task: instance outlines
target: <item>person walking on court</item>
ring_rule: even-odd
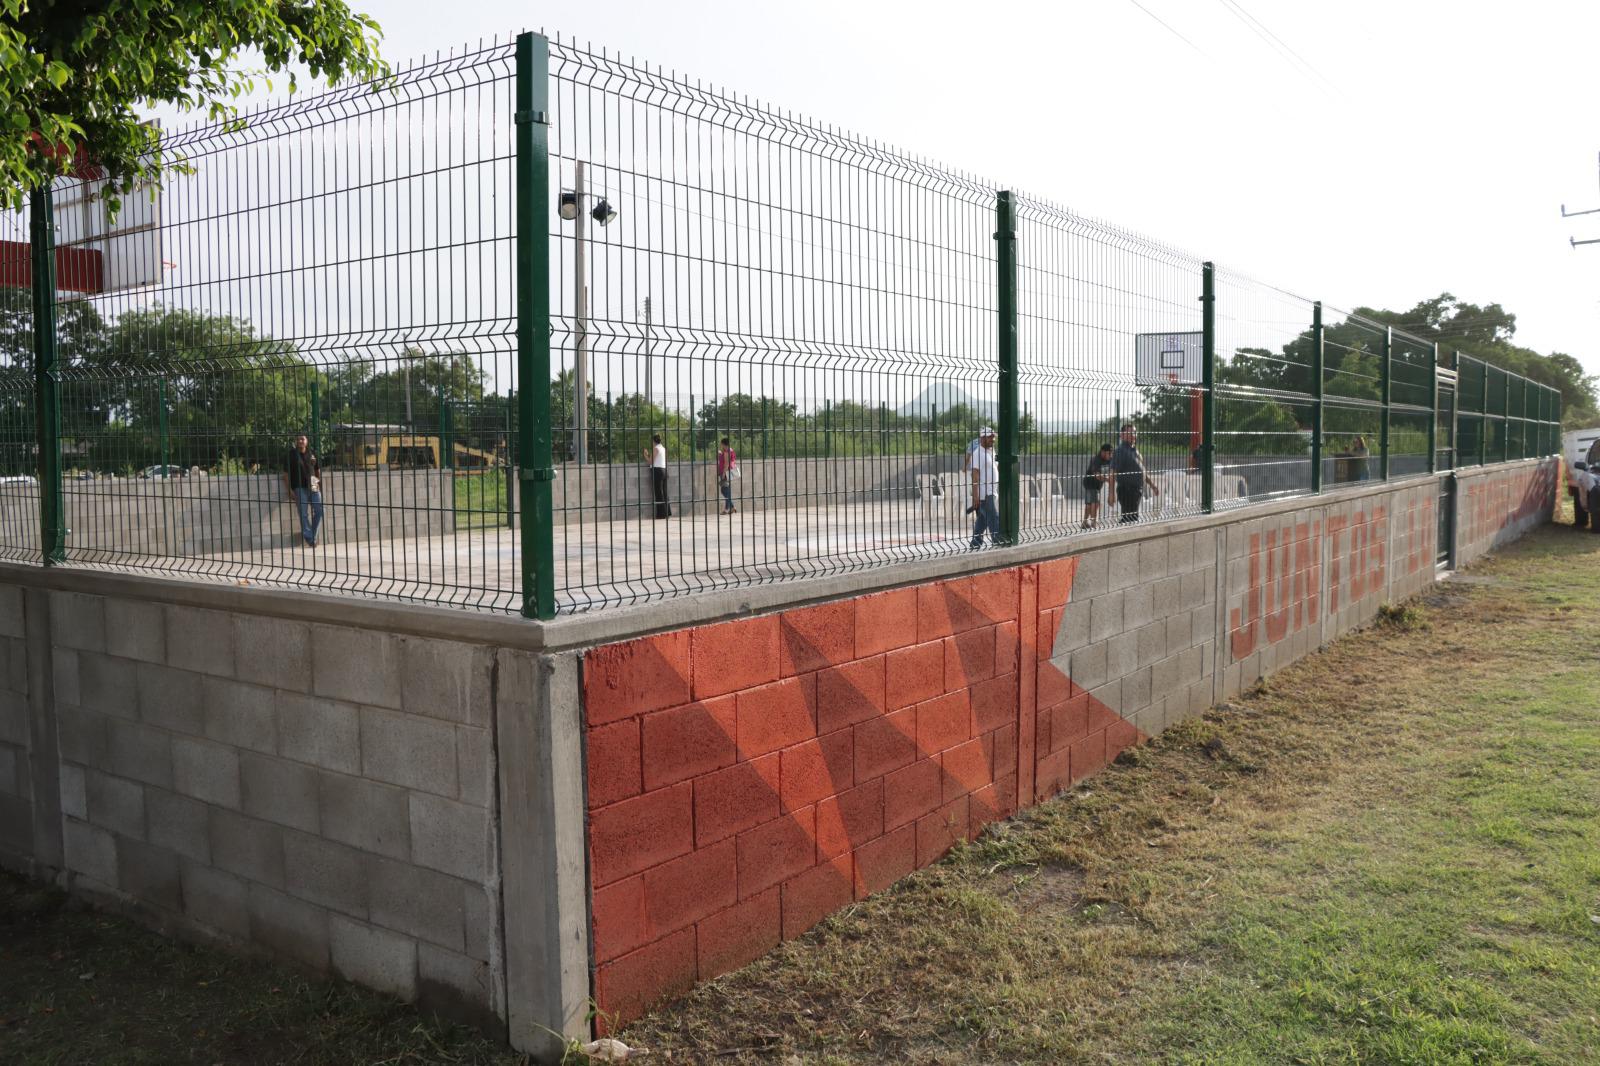
[[[1137,447],[1137,429],[1130,423],[1124,423],[1120,428],[1120,442],[1113,455],[1112,468],[1115,479],[1117,497],[1120,508],[1120,523],[1137,522],[1143,495],[1147,490],[1154,496],[1158,490],[1148,474],[1143,457]]]
[[[650,468],[655,506],[655,519],[671,518],[671,510],[668,498],[668,488],[666,450],[660,433],[652,436],[652,447],[648,449],[645,456]]]
[[[296,504],[302,541],[308,547],[315,548],[324,514],[324,509],[320,489],[320,462],[316,453],[310,450],[307,435],[297,435],[294,445],[289,451],[283,482],[289,499]]]
[[[1595,509],[1594,505],[1600,502],[1593,490],[1597,480],[1584,462],[1575,462],[1569,468],[1568,489],[1574,506],[1574,520],[1573,529],[1582,530],[1592,522],[1594,529],[1600,532],[1600,516],[1593,513]]]
[[[974,551],[982,547],[985,531],[989,535],[991,546],[999,546],[1001,533],[997,503],[998,487],[998,465],[995,452],[996,434],[993,428],[986,426],[980,429],[979,436],[968,445],[964,466],[970,477],[972,503],[967,512],[976,514],[970,546]]]
[[[718,486],[724,501],[724,507],[720,514],[727,515],[737,513],[737,509],[734,505],[732,494],[732,480],[739,476],[737,455],[731,446],[730,439],[726,436],[721,439],[717,457],[717,469]]]
[[[1081,529],[1089,529],[1098,523],[1102,490],[1112,479],[1114,449],[1112,444],[1106,443],[1101,446],[1097,455],[1091,457],[1087,471],[1082,480],[1085,507]]]

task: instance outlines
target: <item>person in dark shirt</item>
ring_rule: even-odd
[[[316,454],[310,450],[307,435],[300,434],[288,454],[284,482],[288,497],[297,505],[302,540],[307,547],[315,548],[324,513],[324,509],[320,491],[320,463]]]
[[[1085,507],[1081,529],[1090,529],[1098,522],[1102,490],[1111,480],[1113,469],[1112,461],[1114,449],[1112,444],[1106,443],[1101,446],[1097,455],[1091,457],[1087,471],[1082,479]]]
[[[1116,490],[1121,512],[1120,521],[1124,523],[1137,521],[1142,497],[1147,489],[1153,496],[1158,491],[1148,475],[1143,458],[1136,445],[1137,431],[1131,423],[1124,423],[1120,428],[1121,441],[1113,456],[1112,467],[1115,476]]]

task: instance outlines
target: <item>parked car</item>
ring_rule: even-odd
[[[157,464],[146,468],[139,473],[140,479],[167,479],[185,476],[186,469],[180,466],[170,464],[166,465]]]
[[[0,476],[0,485],[36,485],[37,481],[36,477],[29,475],[11,475],[9,476]]]

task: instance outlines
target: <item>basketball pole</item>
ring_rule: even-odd
[[[996,194],[998,291],[997,295],[998,341],[998,428],[1001,540],[1008,544],[1018,544],[1020,529],[1020,484],[1018,428],[1018,344],[1017,259],[1014,197],[1012,191],[1004,190]]]

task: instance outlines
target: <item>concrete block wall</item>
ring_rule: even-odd
[[[0,852],[31,856],[34,852],[34,812],[31,772],[32,739],[25,620],[22,589],[12,586],[0,586]]]

